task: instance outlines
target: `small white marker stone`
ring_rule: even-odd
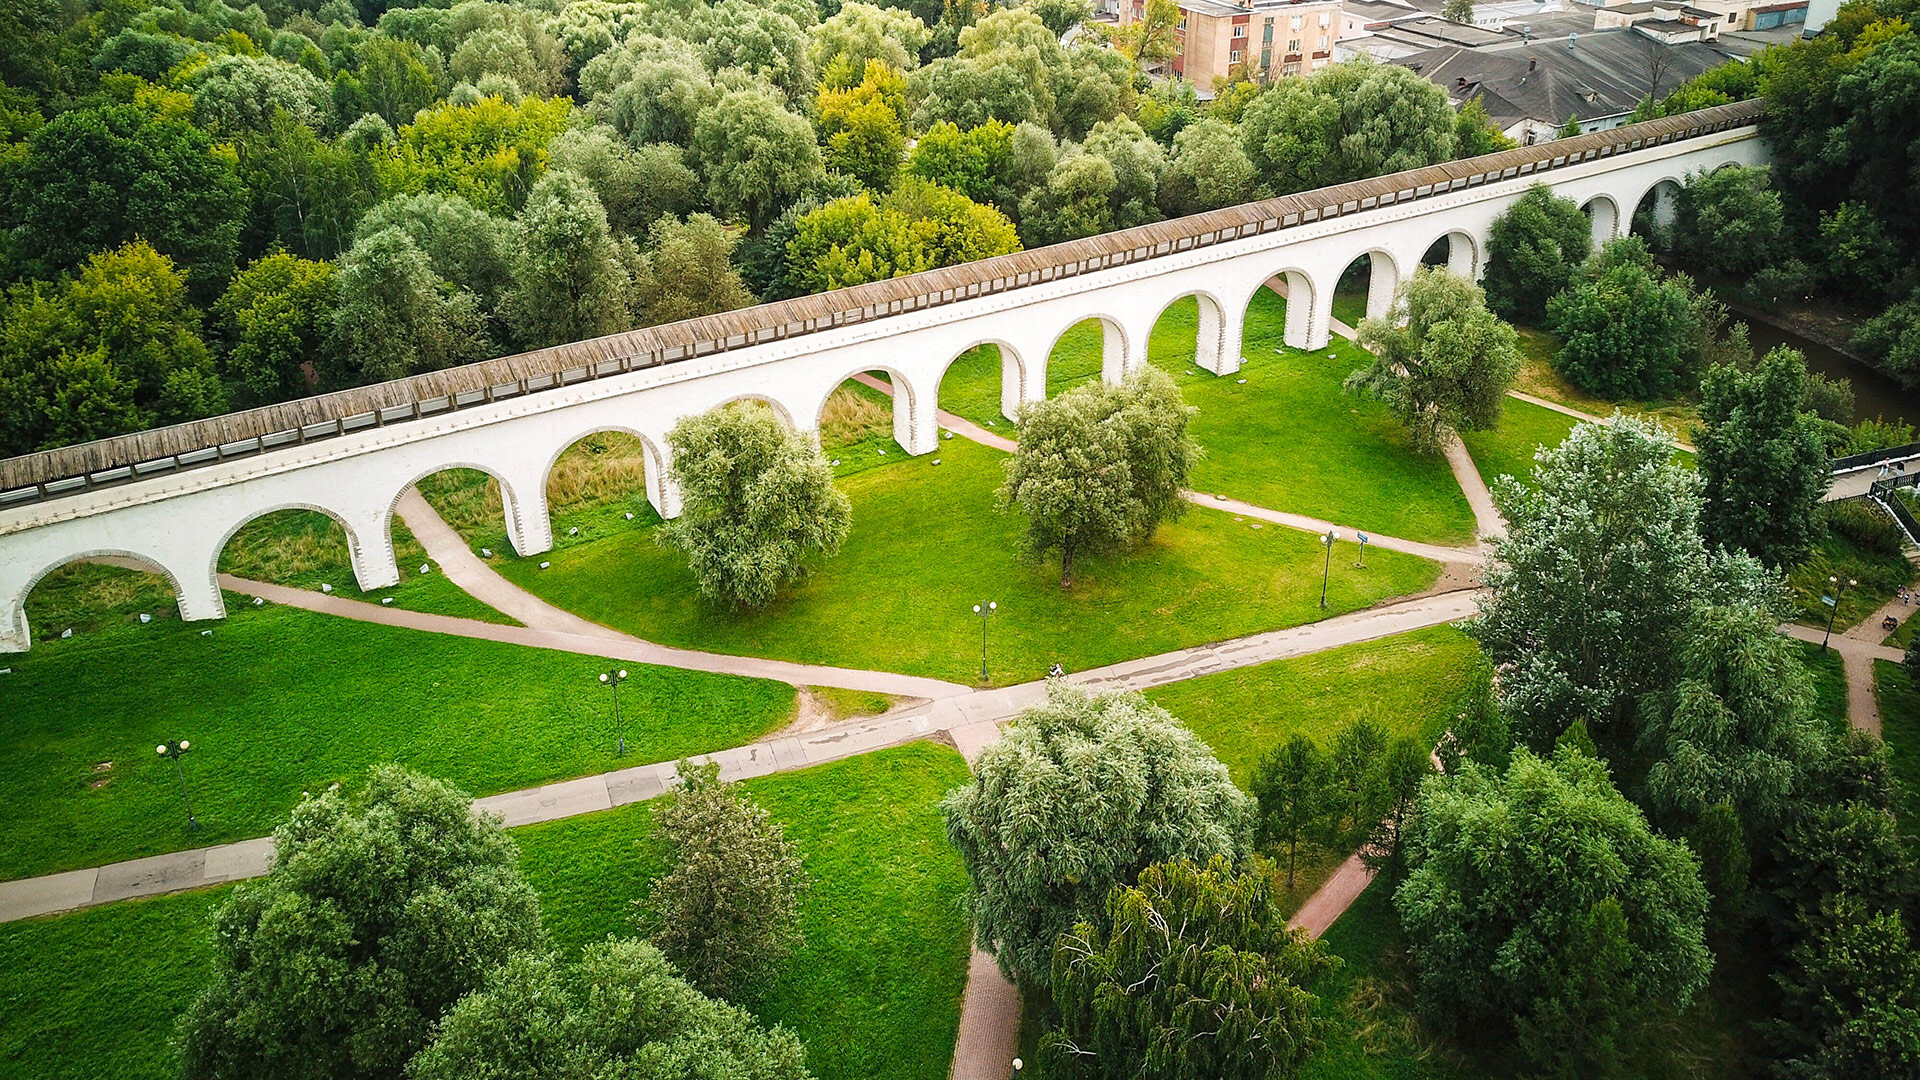
[[[878,452],[879,455],[884,456],[886,455],[887,451],[883,449],[879,449]]]
[[[393,597],[386,597],[381,600],[382,605],[390,605],[393,601]]]
[[[255,607],[263,606],[266,601],[263,597],[255,597],[252,602]]]
[[[579,531],[578,527],[571,527],[568,532],[568,536],[577,536]]]
[[[1226,501],[1226,496],[1223,494],[1217,494],[1213,497],[1215,497],[1216,501]]]
[[[67,628],[59,635],[62,640],[73,637],[73,632],[72,628]]]
[[[9,675],[13,673],[13,669],[10,667],[0,669],[0,675]]]
[[[1193,370],[1189,369],[1185,371],[1185,375],[1193,375]]]
[[[430,573],[430,564],[422,564],[419,569],[418,574],[425,575]]]
[[[333,588],[330,584],[324,583],[321,586],[321,591],[326,594],[330,594],[333,590]]]
[[[1242,378],[1237,380],[1237,384],[1245,384],[1248,379]]]
[[[485,548],[481,548],[480,553],[483,558],[492,558],[494,553],[489,549]]]
[[[634,520],[635,516],[632,512],[626,512],[625,515],[625,519],[629,521]]]
[[[941,464],[941,459],[933,459],[931,464],[936,466]]]
[[[1328,353],[1328,359],[1336,359],[1338,358],[1336,353]]]
[[[954,433],[950,431],[944,431],[941,436],[945,439],[950,440],[954,437]]]
[[[139,613],[139,622],[146,625],[152,621],[152,616],[147,613]]]
[[[210,628],[207,630],[203,630],[200,632],[200,636],[211,636],[213,632]]]
[[[1263,524],[1259,523],[1253,523],[1251,527],[1256,530],[1263,528]]]
[[[544,570],[550,567],[550,561],[543,561],[539,564],[539,568]]]
[[[987,426],[991,427],[996,426],[995,421],[991,420],[987,420]]]
[[[839,459],[833,459],[830,463],[830,465],[836,467],[840,465],[841,463]]]

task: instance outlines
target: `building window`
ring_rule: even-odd
[[[1260,57],[1260,69],[1265,70],[1270,69],[1271,65],[1271,50],[1263,48]]]
[[[1236,49],[1230,51],[1230,63],[1238,63],[1242,61],[1244,55],[1242,50]]]
[[[1232,38],[1237,39],[1242,39],[1246,37],[1247,26],[1243,25],[1234,25],[1232,32]]]
[[[1264,23],[1263,30],[1263,42],[1269,43],[1273,40],[1274,32],[1274,20],[1271,18],[1267,18]]]
[[[1292,17],[1291,21],[1290,28],[1294,30],[1300,30],[1303,24],[1303,18],[1297,15]]]
[[[1329,48],[1329,39],[1327,34],[1321,34],[1319,40],[1319,49],[1324,52]]]
[[[1301,51],[1300,39],[1294,38],[1289,40],[1288,45],[1288,52],[1291,54],[1299,54]]]

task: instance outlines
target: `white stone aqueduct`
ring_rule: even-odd
[[[128,556],[152,565],[171,580],[183,619],[216,619],[226,614],[214,570],[225,543],[242,525],[266,513],[295,507],[323,512],[346,527],[355,577],[364,590],[392,585],[400,577],[389,536],[395,503],[417,479],[451,467],[478,468],[499,480],[511,542],[521,556],[544,552],[552,543],[545,493],[547,473],[564,448],[597,431],[631,432],[646,446],[648,497],[664,517],[678,513],[664,436],[678,419],[745,398],[763,399],[800,430],[815,430],[827,395],[856,372],[885,371],[895,386],[894,437],[912,455],[935,450],[940,380],[953,360],[976,344],[995,343],[1003,357],[1002,408],[1008,415],[1045,395],[1047,357],[1065,330],[1091,317],[1105,326],[1103,377],[1113,380],[1141,364],[1154,321],[1176,299],[1199,298],[1197,363],[1222,376],[1240,367],[1242,319],[1255,292],[1277,277],[1287,283],[1286,343],[1313,350],[1328,343],[1334,283],[1360,254],[1372,256],[1368,313],[1384,313],[1398,285],[1437,241],[1447,240],[1451,271],[1478,277],[1490,225],[1530,184],[1545,183],[1590,210],[1597,243],[1614,236],[1648,192],[1668,191],[1690,173],[1766,161],[1754,102],[1736,105],[1257,203],[962,266],[543,351],[358,390],[0,462],[0,651],[25,651],[30,641],[23,603],[36,582],[58,566],[89,556]]]

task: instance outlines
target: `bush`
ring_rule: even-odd
[[[1891,515],[1878,506],[1864,499],[1850,499],[1825,504],[1823,509],[1826,525],[1833,532],[1868,554],[1897,557],[1901,554],[1905,536]]]

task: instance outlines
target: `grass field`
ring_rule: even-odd
[[[1437,740],[1463,701],[1480,650],[1464,633],[1449,626],[1439,626],[1293,658],[1207,675],[1150,690],[1148,696],[1177,716],[1206,741],[1244,789],[1260,757],[1296,733],[1305,734],[1326,745],[1349,723],[1366,717],[1394,734],[1415,734],[1430,742]]]
[[[593,679],[601,667],[594,658],[368,624],[271,605],[256,610],[229,596],[236,613],[204,637],[199,623],[134,626],[38,644],[32,652],[8,660],[15,673],[0,678],[0,710],[8,719],[0,750],[0,880],[23,877],[262,835],[283,817],[302,792],[353,779],[375,762],[399,761],[484,794],[747,743],[786,722],[794,707],[794,691],[782,683],[638,665],[622,693],[629,750],[615,759],[609,696]],[[196,745],[182,764],[201,830],[189,832],[173,771],[152,749],[161,741],[181,738]]]
[[[1842,591],[1833,627],[1836,632],[1851,627],[1895,597],[1898,587],[1914,579],[1914,566],[1901,555],[1880,555],[1863,549],[1836,530],[1829,530],[1807,559],[1789,571],[1787,581],[1797,609],[1797,619],[1805,624],[1825,628],[1831,609],[1820,600],[1823,595],[1832,595],[1831,576],[1860,583]]]
[[[945,1080],[951,1061],[971,937],[968,917],[956,899],[967,885],[964,869],[946,837],[938,800],[968,777],[965,763],[951,749],[920,742],[796,773],[751,780],[746,785],[798,845],[814,883],[804,898],[802,921],[806,944],[763,998],[748,1004],[764,1019],[792,1027],[808,1045],[809,1067],[823,1080]],[[631,934],[631,905],[657,868],[647,844],[654,806],[646,804],[515,831],[528,878],[542,895],[549,927],[558,943],[570,949],[606,936]]]
[[[1903,833],[1910,837],[1920,835],[1920,689],[1901,664],[1883,660],[1875,662],[1876,688],[1882,723],[1882,734],[1892,756],[1893,773],[1905,788],[1905,802],[1900,816]]]
[[[950,1064],[970,939],[968,918],[955,901],[966,875],[945,837],[937,801],[968,774],[953,751],[923,742],[801,772],[762,778],[747,785],[800,848],[814,882],[802,909],[807,944],[753,1009],[768,1021],[787,1024],[809,1045],[809,1066],[821,1080],[943,1080]],[[174,1022],[207,978],[211,957],[210,913],[227,895],[226,888],[120,903],[62,916],[0,924],[0,1075],[28,1080],[158,1080],[178,1074],[170,1043]],[[630,908],[658,867],[640,842],[650,831],[653,805],[641,805],[514,831],[529,880],[539,890],[555,941],[570,950],[610,934],[631,935]]]
[[[1698,403],[1683,399],[1657,402],[1626,400],[1614,401],[1590,395],[1574,386],[1554,369],[1551,362],[1563,344],[1548,331],[1534,327],[1518,326],[1523,363],[1514,383],[1514,389],[1597,416],[1608,416],[1617,411],[1659,421],[1681,440],[1691,443],[1691,428],[1698,423]]]
[[[978,675],[980,625],[970,608],[989,599],[1000,604],[989,630],[989,670],[1000,685],[1040,677],[1055,660],[1074,670],[1318,619],[1319,545],[1313,536],[1199,508],[1132,554],[1077,563],[1075,588],[1060,590],[1058,562],[1029,566],[1015,552],[1021,520],[994,510],[1004,454],[962,440],[943,443],[940,466],[925,457],[845,478],[841,485],[853,502],[852,529],[843,549],[762,610],[734,610],[701,599],[682,556],[653,543],[648,530],[555,552],[546,571],[534,560],[503,560],[502,572],[521,586],[584,617],[658,642],[737,654],[882,669],[972,683]],[[1339,567],[1333,575],[1328,615],[1427,588],[1439,567],[1422,559],[1380,551],[1362,572]]]
[[[1152,361],[1177,378],[1189,403],[1200,409],[1189,430],[1208,453],[1193,472],[1192,486],[1273,509],[1290,511],[1403,538],[1438,543],[1468,543],[1475,533],[1473,514],[1443,457],[1413,452],[1400,425],[1380,402],[1344,393],[1341,380],[1369,359],[1353,342],[1335,337],[1327,349],[1308,354],[1282,345],[1286,300],[1264,288],[1251,300],[1244,329],[1243,354],[1247,361],[1239,375],[1220,378],[1193,366],[1197,308],[1192,298],[1173,304],[1156,324],[1149,351]]]
[[[1066,330],[1053,347],[1047,363],[1047,398],[1052,398],[1078,385],[1100,379],[1104,355],[1104,324],[1098,319],[1086,319]]]
[[[1839,727],[1847,725],[1847,685],[1842,658],[1836,651],[1824,650],[1816,643],[1799,642],[1801,657],[1813,681],[1815,713]]]
[[[962,417],[989,429],[1002,431],[1009,437],[1013,436],[1013,423],[1001,414],[1001,395],[1003,371],[1003,358],[999,346],[987,344],[974,347],[955,359],[944,374],[938,390],[938,406],[940,410]]]

